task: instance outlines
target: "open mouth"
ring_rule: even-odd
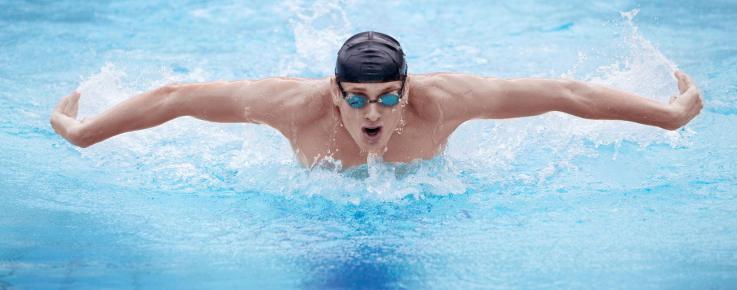
[[[373,137],[377,135],[381,132],[382,127],[380,126],[376,127],[365,127],[363,128],[363,132],[370,137]]]

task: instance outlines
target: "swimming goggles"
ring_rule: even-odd
[[[339,81],[337,83],[344,98],[350,107],[357,109],[364,108],[367,104],[372,103],[378,103],[386,107],[391,107],[396,106],[400,102],[402,93],[404,88],[404,80],[398,94],[396,93],[389,93],[379,96],[377,100],[370,100],[367,96],[359,94],[345,92],[345,91]]]

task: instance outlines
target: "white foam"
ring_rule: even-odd
[[[296,55],[288,58],[281,64],[280,75],[294,75],[307,73],[319,76],[332,75],[335,61],[335,56],[342,43],[352,32],[351,24],[343,8],[345,4],[338,0],[307,2],[296,0],[294,1],[286,1],[284,4],[291,13],[290,24],[292,28],[295,40]]]
[[[574,158],[599,154],[592,146],[610,145],[619,146],[624,142],[632,142],[644,147],[652,144],[685,145],[692,130],[674,132],[627,122],[586,120],[559,113],[551,113],[536,117],[512,120],[476,121],[462,125],[451,138],[446,154],[434,160],[404,165],[385,164],[372,159],[365,167],[341,172],[339,163],[322,169],[306,170],[298,165],[287,141],[275,130],[262,126],[212,124],[189,118],[181,118],[155,128],[121,135],[81,151],[84,157],[94,160],[101,167],[136,168],[118,179],[125,183],[168,189],[195,192],[212,190],[258,191],[288,197],[318,196],[342,203],[359,203],[367,201],[399,201],[409,198],[419,199],[434,195],[461,194],[469,189],[469,176],[484,183],[505,183],[538,184],[546,182],[562,170],[575,169]],[[287,59],[282,68],[282,74],[331,74],[335,52],[350,31],[350,24],[338,1],[328,1],[306,4],[300,1],[288,1],[287,8],[296,16],[291,22],[295,35],[296,55]],[[622,13],[626,19],[628,32],[622,41],[629,51],[625,56],[589,73],[585,80],[637,93],[663,102],[677,90],[672,73],[675,67],[656,47],[640,35],[632,20],[637,11]],[[97,73],[83,80],[79,88],[82,93],[79,115],[86,116],[96,114],[141,91],[127,83],[127,73],[109,62]],[[148,84],[148,90],[169,82],[204,81],[209,78],[208,72],[200,68],[195,68],[183,75],[162,68]],[[578,60],[562,78],[581,73],[576,69],[590,60],[585,54],[579,54]],[[517,164],[534,164],[522,172],[510,170]],[[478,49],[468,46],[459,49],[476,54]]]
[[[486,172],[485,177],[491,180],[505,180],[511,178],[502,174],[513,165],[533,157],[534,147],[544,146],[556,158],[537,168],[529,168],[537,171],[535,182],[544,181],[558,170],[572,167],[572,159],[578,156],[597,155],[586,144],[619,146],[624,142],[633,142],[643,147],[653,144],[666,144],[673,147],[688,144],[688,137],[694,134],[693,130],[669,131],[654,127],[621,121],[597,121],[587,120],[560,113],[549,113],[541,116],[512,120],[482,121],[465,124],[452,136],[448,150],[448,157],[473,165],[479,170]],[[583,80],[630,92],[662,102],[667,102],[668,97],[678,93],[675,79],[673,75],[676,66],[669,60],[650,42],[640,34],[633,20],[638,10],[621,13],[625,19],[627,32],[622,40],[628,50],[627,54],[610,65],[601,66]],[[578,62],[565,74],[560,77],[568,78],[575,74],[578,67],[589,60],[585,54],[579,53]],[[527,174],[520,181],[530,178]],[[612,158],[616,158],[616,151]]]

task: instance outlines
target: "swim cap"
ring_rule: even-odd
[[[343,45],[338,53],[335,71],[336,81],[363,83],[397,81],[404,80],[407,74],[407,65],[404,58],[404,54],[400,46],[399,42],[390,36],[378,32],[369,31],[359,33],[349,38]]]

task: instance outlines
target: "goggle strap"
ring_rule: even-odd
[[[403,96],[403,92],[405,87],[406,79],[406,75],[402,77],[402,84],[399,91],[399,98],[401,99]]]

